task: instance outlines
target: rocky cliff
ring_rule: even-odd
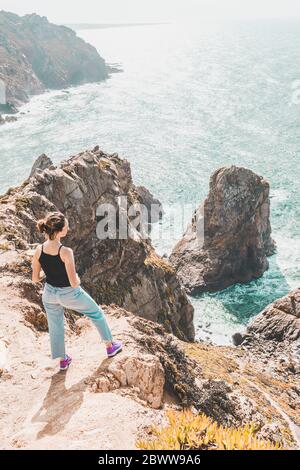
[[[29,96],[40,93],[47,89],[61,89],[73,85],[77,85],[88,82],[96,82],[107,78],[108,74],[107,66],[94,47],[88,44],[80,38],[69,28],[52,24],[44,17],[33,14],[21,17],[12,13],[0,11],[0,78],[5,84],[8,103],[12,106],[18,106],[28,100]]]
[[[221,168],[212,175],[210,181],[209,193],[203,204],[198,207],[192,220],[182,238],[175,246],[170,256],[170,262],[176,270],[181,281],[189,293],[220,290],[235,283],[245,283],[261,276],[268,267],[267,257],[275,251],[275,244],[271,237],[270,214],[269,185],[267,181],[250,170],[233,166],[228,168]]]
[[[38,287],[30,282],[29,251],[1,250],[0,257],[0,383],[2,401],[0,405],[0,448],[5,449],[73,449],[134,449],[137,437],[147,437],[152,424],[165,424],[167,410],[189,408],[196,413],[204,413],[220,424],[233,427],[251,423],[260,437],[276,442],[287,448],[300,448],[299,408],[300,402],[299,360],[296,355],[300,342],[290,335],[285,343],[278,336],[276,342],[263,337],[259,340],[251,332],[239,347],[219,347],[204,343],[188,343],[167,332],[163,326],[134,314],[114,304],[102,305],[115,338],[123,341],[124,351],[115,358],[107,360],[96,330],[87,319],[69,312],[66,316],[66,340],[68,351],[74,356],[73,364],[67,373],[56,373],[56,366],[50,360],[46,318],[42,307]],[[265,315],[265,329],[271,328],[273,323],[272,315]],[[299,294],[295,292],[295,310],[299,310]],[[282,310],[282,321],[289,315]],[[294,350],[293,363],[289,356]],[[287,299],[282,299],[282,305],[287,304]]]
[[[193,309],[171,265],[156,253],[149,238],[144,238],[139,230],[135,229],[132,224],[134,218],[130,218],[120,202],[122,197],[126,198],[128,208],[141,201],[141,193],[137,191],[132,181],[129,162],[115,154],[107,155],[97,147],[92,151],[85,151],[64,161],[56,168],[49,161],[45,170],[34,171],[32,175],[21,187],[10,190],[0,200],[0,243],[5,244],[12,248],[27,249],[30,245],[42,240],[35,227],[36,220],[44,216],[47,211],[60,210],[67,216],[71,228],[65,243],[74,249],[78,269],[83,284],[98,302],[115,303],[145,318],[162,323],[168,332],[172,332],[181,338],[190,340],[194,339]],[[118,221],[124,216],[131,236],[122,239],[118,226],[112,238],[98,239],[97,226],[102,216],[97,212],[100,204],[109,204],[115,209]],[[45,162],[45,156],[39,159]]]
[[[299,317],[300,299],[299,289],[272,304],[253,320],[245,335],[239,335],[238,347],[220,347],[204,343],[185,341],[193,338],[193,311],[171,266],[156,254],[149,239],[142,239],[138,230],[134,231],[135,238],[99,240],[96,235],[97,207],[102,202],[109,202],[117,208],[119,195],[126,195],[129,202],[141,201],[141,195],[132,182],[129,162],[115,154],[109,155],[97,148],[66,159],[57,167],[44,155],[39,158],[30,176],[20,187],[10,189],[0,200],[0,383],[1,391],[0,420],[1,448],[9,449],[66,448],[123,449],[134,448],[137,436],[147,436],[151,425],[165,423],[167,409],[191,408],[195,413],[202,412],[220,424],[233,427],[253,423],[259,436],[290,448],[300,447]],[[49,342],[46,317],[41,304],[41,285],[31,283],[31,258],[33,245],[40,240],[35,229],[36,219],[53,209],[63,210],[69,219],[71,229],[66,243],[73,246],[83,283],[102,304],[115,337],[124,343],[124,351],[114,359],[107,360],[95,329],[88,320],[70,312],[66,312],[67,346],[75,361],[67,374],[58,373],[49,359]]]

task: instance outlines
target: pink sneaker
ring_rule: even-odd
[[[68,368],[72,361],[72,357],[71,357],[66,354],[65,359],[60,361],[60,370],[62,371],[68,369]]]
[[[122,344],[117,342],[112,341],[112,346],[106,348],[107,354],[108,357],[112,357],[114,356],[121,351],[122,351]]]

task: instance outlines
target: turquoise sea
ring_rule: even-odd
[[[300,284],[300,198],[299,191],[300,169],[300,24],[295,21],[263,21],[254,22],[194,23],[178,23],[92,30],[79,30],[78,34],[96,47],[108,63],[119,64],[123,72],[113,74],[107,81],[97,84],[90,84],[64,91],[54,91],[35,97],[23,109],[18,122],[4,125],[0,129],[0,192],[19,183],[28,175],[35,157],[44,152],[55,162],[84,149],[98,145],[106,151],[116,152],[130,160],[135,183],[147,186],[161,201],[166,212],[164,219],[153,230],[153,242],[160,254],[169,253],[182,232],[194,209],[207,194],[210,174],[219,167],[233,164],[247,167],[267,178],[271,186],[271,203],[273,236],[277,243],[277,254],[270,258],[270,268],[262,278],[247,285],[236,285],[220,293],[203,295],[191,299],[195,307],[195,324],[199,338],[208,338],[219,344],[229,344],[232,332],[243,330],[247,321],[267,304]]]

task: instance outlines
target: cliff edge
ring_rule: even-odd
[[[120,201],[126,201],[128,209],[141,202],[141,195],[137,190],[132,180],[129,162],[115,154],[107,154],[95,146],[95,149],[72,156],[63,162],[57,167],[51,166],[43,170],[37,171],[18,188],[13,188],[0,198],[0,243],[10,249],[27,249],[44,238],[36,231],[36,221],[49,211],[58,210],[64,213],[69,220],[70,230],[64,242],[74,249],[77,267],[83,285],[98,302],[116,304],[143,317],[163,324],[166,330],[173,333],[182,339],[194,340],[193,308],[171,265],[157,254],[152,246],[150,238],[142,236],[142,232],[133,227],[133,218]],[[116,228],[112,238],[98,238],[97,227],[103,216],[98,209],[106,205],[115,211]],[[122,219],[129,236],[123,234],[117,226]]]
[[[108,154],[97,148],[72,156],[55,167],[45,155],[40,157],[29,178],[19,187],[10,189],[0,200],[0,378],[1,402],[0,409],[1,449],[130,449],[136,447],[137,439],[151,439],[152,425],[164,426],[167,421],[167,410],[191,409],[195,414],[203,413],[220,425],[234,427],[252,423],[258,436],[287,448],[300,448],[299,398],[300,394],[299,368],[300,340],[300,300],[299,289],[273,303],[253,320],[245,335],[239,335],[239,347],[220,347],[202,342],[194,342],[193,309],[170,264],[155,253],[150,238],[143,238],[137,229],[133,230],[134,237],[126,239],[99,239],[97,235],[98,207],[100,203],[109,203],[119,211],[119,196],[126,196],[129,203],[141,202],[144,196],[132,182],[129,162],[115,154]],[[115,338],[122,341],[125,350],[116,357],[108,360],[97,332],[89,320],[71,311],[66,312],[66,345],[74,361],[67,372],[60,373],[50,359],[47,321],[41,302],[42,284],[31,283],[31,258],[35,244],[41,240],[35,229],[36,220],[49,210],[63,210],[71,223],[67,243],[74,249],[83,285],[98,300],[106,314]],[[127,222],[131,222],[130,214],[126,213]]]
[[[3,112],[13,110],[18,106],[28,101],[30,95],[38,94],[47,89],[59,89],[88,82],[97,82],[108,77],[108,69],[103,58],[98,53],[96,49],[77,36],[75,32],[68,27],[55,25],[49,22],[46,17],[42,17],[36,14],[21,16],[0,10],[0,86],[5,87],[6,97],[6,103],[1,103]]]

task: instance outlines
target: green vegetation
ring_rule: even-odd
[[[237,428],[229,427],[224,427],[219,425],[211,419],[203,414],[196,415],[189,410],[178,412],[171,411],[168,413],[169,425],[166,427],[157,427],[153,426],[152,431],[153,437],[148,440],[137,440],[137,447],[144,450],[280,450],[280,444],[272,444],[270,441],[258,439],[255,428],[252,424]]]

